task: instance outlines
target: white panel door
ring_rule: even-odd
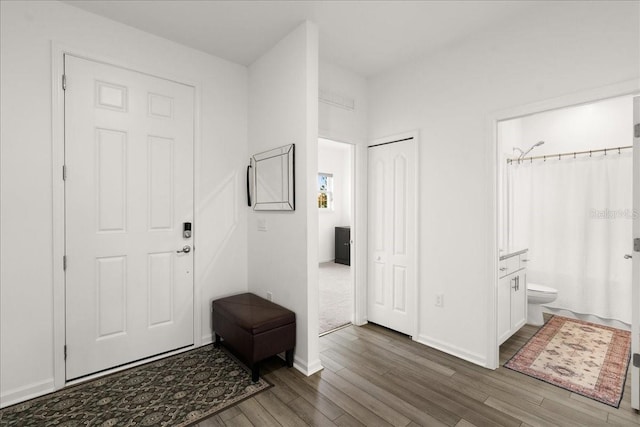
[[[369,147],[368,152],[368,305],[367,317],[370,321],[409,335],[414,334],[416,285],[415,248],[417,227],[416,222],[416,175],[414,139]]]
[[[193,252],[176,252],[186,246],[191,247],[192,239],[183,237],[183,222],[193,222],[193,193],[194,92],[192,87],[133,71],[66,55],[65,64],[67,87],[65,94],[65,161],[67,176],[65,181],[66,273],[66,376],[68,380],[193,344]]]
[[[633,205],[634,209],[633,230],[633,235],[634,239],[640,239],[640,97],[634,97],[634,130],[633,151],[634,155],[633,168]],[[633,253],[632,305],[632,353],[634,356],[640,354],[640,252],[636,246]],[[640,368],[632,366],[632,407],[636,409],[640,409]]]

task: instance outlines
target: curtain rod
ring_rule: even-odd
[[[560,160],[564,157],[571,156],[576,157],[576,155],[580,155],[589,154],[590,156],[595,153],[600,153],[604,151],[605,155],[609,152],[613,152],[617,151],[619,155],[621,150],[632,149],[634,146],[623,146],[619,147],[615,147],[595,150],[591,150],[575,152],[571,152],[548,155],[535,156],[518,159],[520,158],[507,159],[507,163],[510,164],[515,162],[519,163],[527,161],[533,162],[531,161],[535,160],[544,159],[545,161],[548,159],[556,159]]]

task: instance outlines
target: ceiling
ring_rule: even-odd
[[[534,1],[246,1],[96,0],[67,0],[74,6],[239,64],[249,65],[303,21],[310,20],[318,24],[320,36],[320,56],[322,60],[344,67],[364,76],[374,75],[428,54],[465,38],[497,22],[527,12],[542,3]]]

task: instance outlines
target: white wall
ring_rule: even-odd
[[[52,260],[52,170],[51,43],[56,42],[91,55],[113,59],[136,69],[150,70],[179,79],[185,79],[199,84],[201,125],[197,132],[200,142],[196,182],[199,187],[195,229],[197,246],[195,265],[196,290],[200,289],[202,337],[196,337],[196,341],[209,339],[211,334],[209,302],[213,298],[247,289],[246,208],[244,204],[244,170],[248,158],[247,143],[247,68],[228,62],[54,1],[2,1],[0,5],[0,88],[1,188],[0,329],[0,400],[3,404],[52,389],[54,372],[53,307],[53,296],[52,276],[61,266],[61,259]]]
[[[374,138],[416,129],[420,131],[420,297],[419,340],[423,342],[479,364],[485,365],[490,352],[489,334],[494,325],[488,309],[494,283],[494,254],[490,253],[494,241],[493,148],[487,123],[493,112],[640,77],[639,2],[542,2],[526,16],[492,27],[425,59],[371,79],[369,87],[369,136]],[[435,293],[444,293],[444,308],[435,308]]]
[[[352,110],[325,102],[319,101],[319,133],[320,137],[336,141],[354,144],[361,144],[367,141],[367,117],[368,113],[367,82],[365,78],[359,75],[338,66],[325,62],[320,62],[319,73],[319,85],[322,92],[331,96],[353,101],[354,108]]]
[[[322,139],[318,140],[318,172],[332,174],[334,187],[333,195],[334,199],[333,209],[318,209],[319,225],[318,229],[319,243],[318,254],[320,262],[329,262],[335,260],[335,226],[351,226],[352,195],[351,186],[351,145]]]
[[[633,135],[633,129],[630,125],[633,115],[633,96],[625,96],[602,100],[597,102],[544,112],[499,123],[500,141],[508,152],[514,145],[526,151],[538,141],[542,140],[546,143],[535,148],[528,156],[537,156],[579,151],[597,150],[607,148],[632,145]],[[519,129],[519,132],[508,134],[501,129]]]
[[[249,67],[249,151],[253,154],[291,143],[295,143],[295,211],[279,212],[251,211],[248,216],[249,290],[264,298],[272,291],[273,301],[296,312],[297,338],[294,360],[296,368],[309,375],[321,368],[318,346],[318,285],[317,281],[318,219],[316,192],[318,121],[318,31],[316,25],[305,21]],[[267,231],[257,231],[258,220],[266,222]]]

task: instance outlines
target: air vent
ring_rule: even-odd
[[[319,94],[319,101],[326,104],[345,109],[345,110],[354,111],[355,109],[355,100],[346,96],[338,94],[334,92],[324,89],[320,89]]]

